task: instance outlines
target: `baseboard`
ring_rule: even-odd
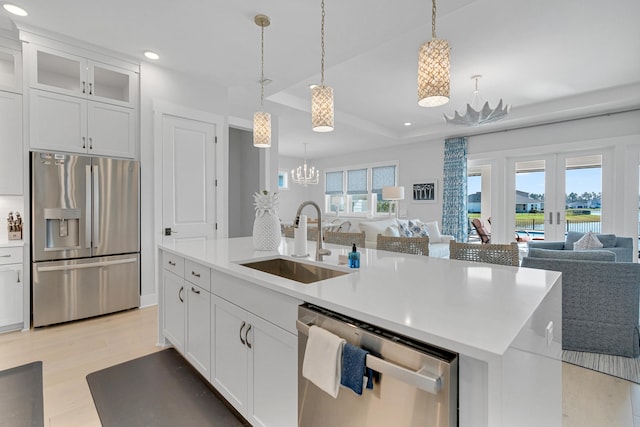
[[[157,305],[158,303],[158,298],[156,293],[152,294],[141,295],[140,300],[140,308]]]

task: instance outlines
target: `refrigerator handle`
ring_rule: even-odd
[[[97,248],[100,244],[100,209],[99,176],[99,170],[98,165],[93,165],[93,228],[93,234],[92,238],[93,242],[93,247]]]
[[[85,174],[85,193],[86,191],[85,200],[85,213],[84,217],[85,229],[85,248],[91,248],[91,214],[92,216],[91,207],[91,166],[87,164]]]

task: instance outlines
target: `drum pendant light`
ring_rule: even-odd
[[[437,39],[436,34],[436,0],[432,0],[432,39],[424,44],[419,48],[418,61],[418,104],[423,107],[432,107],[444,105],[449,101],[450,81],[450,48],[448,42],[444,40]]]
[[[271,147],[271,115],[263,110],[264,92],[264,85],[265,81],[264,74],[264,28],[270,25],[270,20],[268,16],[264,15],[256,15],[254,19],[255,23],[261,28],[261,61],[260,94],[260,103],[261,111],[254,112],[253,123],[253,143],[255,147],[263,148],[267,148]]]
[[[312,108],[312,130],[318,132],[329,132],[334,130],[334,111],[333,88],[324,85],[324,63],[325,49],[324,36],[325,14],[324,0],[322,0],[321,5],[322,14],[321,21],[321,84],[318,86],[312,86],[311,90]]]

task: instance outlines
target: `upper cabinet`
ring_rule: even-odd
[[[7,91],[17,93],[22,93],[22,60],[21,51],[5,47],[0,44],[0,91]]]
[[[22,130],[22,95],[13,93],[0,91],[0,195],[23,195],[23,159]]]
[[[91,50],[80,47],[82,43],[68,44],[40,34],[20,29],[24,62],[25,109],[26,114],[25,139],[30,150],[44,150],[136,159],[138,152],[139,126],[139,64],[119,57],[115,54],[98,48]]]
[[[138,75],[130,70],[46,47],[29,44],[29,86],[34,88],[132,108],[137,105]]]

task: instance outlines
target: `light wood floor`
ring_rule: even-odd
[[[50,427],[101,426],[85,377],[89,373],[161,350],[157,345],[157,310],[155,306],[77,322],[23,332],[0,334],[0,370],[39,360],[43,361],[43,380],[45,425]],[[565,363],[563,367],[563,399],[564,427],[640,427],[640,386],[632,383]]]
[[[85,377],[89,373],[161,350],[157,344],[157,307],[149,307],[67,324],[36,329],[26,332],[13,332],[0,335],[0,370],[40,360],[43,362],[43,382],[45,427],[101,426]]]

